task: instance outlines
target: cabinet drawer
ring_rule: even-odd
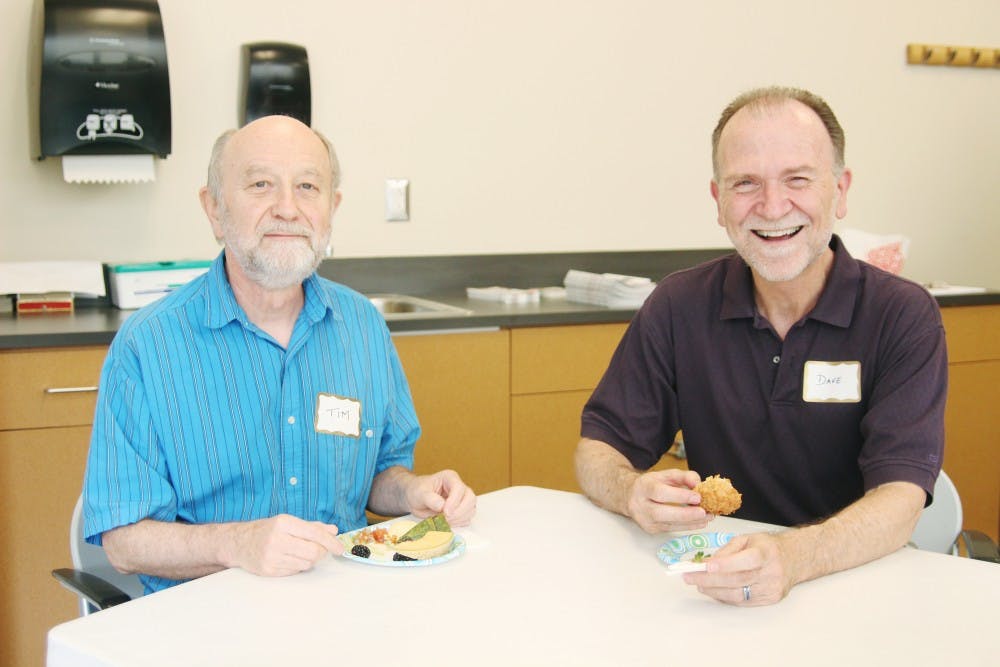
[[[98,383],[101,369],[107,350],[105,346],[0,351],[0,430],[6,430],[60,426],[88,425],[92,423]]]
[[[965,306],[963,307],[946,307],[941,309],[942,318],[946,334],[949,362],[954,363],[983,360],[1000,360],[1000,339],[997,335],[1000,330],[1000,306]]]
[[[515,329],[511,331],[511,392],[517,394],[593,389],[601,378],[611,357],[627,327],[625,323],[547,327]]]
[[[436,334],[394,337],[394,342],[406,374],[422,430],[415,452],[414,472],[425,474],[446,468],[455,469],[478,494],[506,487],[510,485],[509,440],[509,337],[507,331]]]

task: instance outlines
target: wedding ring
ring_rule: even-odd
[[[746,603],[751,600],[751,585],[749,584],[742,587],[743,599]]]

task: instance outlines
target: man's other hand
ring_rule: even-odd
[[[417,517],[425,517],[442,513],[451,526],[467,526],[471,521],[476,509],[476,495],[461,479],[457,472],[450,470],[443,470],[430,475],[416,476],[406,494],[410,512]]]

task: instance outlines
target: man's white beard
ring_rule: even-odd
[[[277,290],[299,285],[316,270],[323,258],[329,239],[329,232],[322,238],[313,238],[311,229],[307,226],[272,223],[256,231],[254,238],[241,238],[233,226],[227,210],[220,216],[223,232],[223,242],[249,278],[265,289]],[[263,238],[267,233],[276,233],[302,236],[302,242],[285,240],[269,243],[273,247],[265,248]]]

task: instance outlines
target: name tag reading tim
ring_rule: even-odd
[[[846,402],[855,403],[861,401],[861,379],[860,362],[853,361],[847,362],[833,362],[807,361],[804,368],[803,389],[803,400],[807,402]]]
[[[316,432],[355,437],[360,437],[361,403],[355,399],[345,398],[330,394],[319,393],[317,397],[315,427]]]

